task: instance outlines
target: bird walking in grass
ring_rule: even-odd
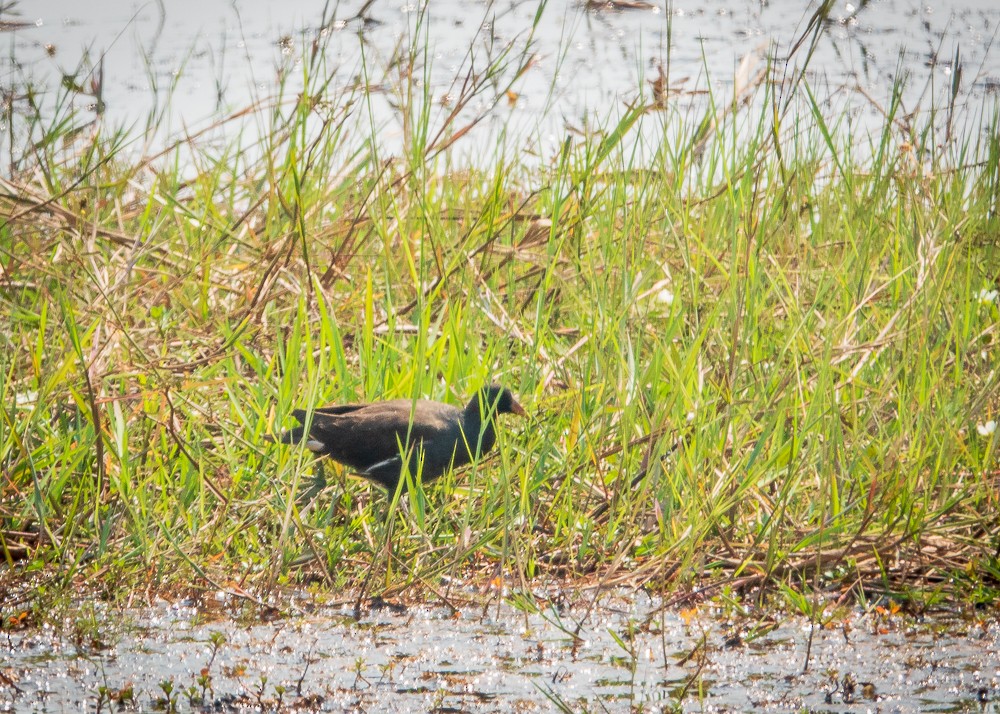
[[[468,464],[489,452],[495,446],[497,418],[502,414],[525,415],[524,411],[509,389],[490,384],[475,395],[463,409],[437,401],[401,399],[369,403],[315,408],[307,433],[305,426],[292,428],[274,439],[280,443],[295,444],[305,440],[306,446],[315,453],[335,460],[359,475],[380,485],[392,495],[396,490],[406,469],[415,477],[419,472],[425,482],[435,479],[450,469]],[[295,410],[292,415],[304,425],[308,418],[306,410]]]

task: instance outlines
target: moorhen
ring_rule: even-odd
[[[315,409],[308,435],[304,427],[296,427],[279,436],[276,441],[288,444],[299,443],[306,437],[306,446],[315,453],[329,457],[388,490],[390,494],[396,490],[404,468],[401,452],[409,453],[409,471],[415,477],[422,459],[421,474],[424,482],[437,478],[450,468],[462,466],[491,450],[496,442],[495,426],[497,415],[508,413],[524,416],[524,410],[508,389],[491,384],[473,397],[464,409],[436,401],[401,399],[363,404],[324,407]],[[291,413],[299,422],[306,423],[307,411],[296,410]]]

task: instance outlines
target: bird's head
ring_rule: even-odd
[[[474,400],[481,416],[485,418],[489,415],[512,414],[523,416],[527,413],[517,401],[510,390],[499,385],[494,384],[483,388]]]

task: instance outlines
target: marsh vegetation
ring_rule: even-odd
[[[4,628],[40,625],[83,594],[121,605],[214,594],[268,611],[294,612],[302,603],[429,602],[452,609],[504,598],[537,605],[555,584],[561,589],[644,588],[679,608],[712,599],[788,608],[822,625],[844,608],[902,607],[913,616],[944,606],[970,615],[995,603],[1000,572],[997,443],[1000,130],[995,102],[970,115],[956,83],[903,108],[900,83],[884,100],[858,94],[850,101],[881,118],[875,131],[852,132],[854,111],[817,96],[806,75],[811,47],[826,27],[825,2],[784,61],[747,62],[726,94],[673,83],[668,68],[636,85],[634,98],[567,130],[555,151],[530,152],[487,118],[517,103],[519,83],[537,62],[528,27],[517,42],[497,47],[482,37],[469,49],[453,92],[443,99],[421,81],[434,61],[417,12],[410,43],[335,92],[321,30],[299,49],[298,89],[287,88],[212,127],[253,117],[253,130],[186,134],[158,148],[61,100],[43,114],[29,95],[10,96],[4,108],[9,166],[0,182],[0,469],[0,583]],[[288,427],[293,409],[376,399],[429,398],[456,404],[490,381],[509,385],[532,418],[508,425],[489,459],[393,497],[328,465],[325,488],[303,500],[317,470],[307,449],[270,445],[263,436]],[[49,89],[63,98],[92,86],[80,81]]]

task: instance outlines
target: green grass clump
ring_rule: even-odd
[[[332,91],[319,53],[303,64],[305,91],[252,113],[256,126],[224,144],[186,140],[155,156],[137,155],[135,138],[64,112],[47,124],[38,115],[0,197],[0,363],[1,579],[15,609],[83,582],[99,583],[109,597],[208,586],[268,601],[288,585],[318,582],[317,591],[464,597],[461,582],[528,591],[538,582],[762,587],[779,591],[994,601],[998,580],[997,493],[997,306],[1000,150],[997,114],[974,118],[965,134],[952,131],[952,111],[902,117],[891,100],[879,133],[856,135],[843,115],[825,112],[806,84],[761,81],[705,104],[642,96],[551,156],[520,156],[521,137],[486,132],[489,116],[529,68],[532,56],[499,51],[444,108],[415,80],[428,65],[420,31],[384,74],[395,78],[390,103],[359,88]],[[289,425],[291,409],[341,401],[423,396],[459,404],[490,380],[508,385],[533,415],[526,423],[505,418],[499,449],[485,462],[402,496],[406,508],[327,464],[328,487],[306,505],[296,501],[316,470],[308,451],[266,443],[263,437]]]

